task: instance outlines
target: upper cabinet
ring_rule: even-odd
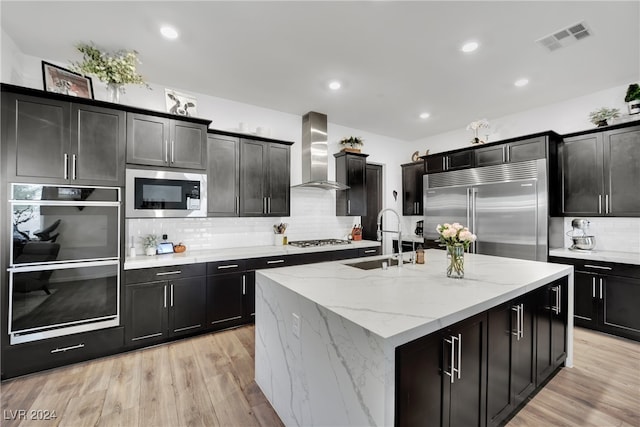
[[[336,161],[336,181],[350,187],[349,189],[336,192],[336,216],[362,216],[367,215],[366,169],[366,160],[367,154],[341,152],[334,154]]]
[[[423,176],[425,172],[424,162],[415,162],[417,163],[401,164],[402,173],[403,215],[423,215],[423,211],[422,207],[423,201]]]
[[[566,216],[640,216],[640,194],[636,188],[640,178],[640,125],[593,132],[568,137],[560,144],[558,158],[560,173],[560,183],[562,190],[561,213]]]
[[[475,166],[485,166],[506,163],[510,163],[545,158],[547,150],[546,138],[543,136],[502,144],[478,148],[475,152]]]
[[[466,149],[466,150],[430,155],[425,158],[425,165],[426,173],[433,173],[459,169],[469,168],[474,166],[474,149]]]
[[[8,179],[26,182],[45,181],[51,183],[122,186],[124,182],[125,137],[125,112],[108,108],[63,100],[6,92],[2,91],[2,126],[3,144],[7,144],[7,167]]]
[[[207,160],[206,152],[207,138],[207,127],[203,124],[173,119],[152,115],[133,113],[127,113],[127,163],[144,165],[194,169],[205,169]]]
[[[208,138],[207,155],[208,159],[207,172],[208,216],[216,216],[231,217],[239,215],[239,176],[240,164],[239,160],[240,154],[239,149],[240,141],[238,137],[210,134]]]

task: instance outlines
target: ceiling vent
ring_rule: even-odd
[[[562,47],[565,47],[575,42],[583,39],[591,35],[591,31],[584,21],[579,23],[578,23],[557,31],[552,34],[536,40],[540,45],[552,52]]]

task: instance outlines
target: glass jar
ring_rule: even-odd
[[[446,246],[447,254],[447,277],[452,278],[464,278],[464,248],[463,244],[459,243],[449,244]]]

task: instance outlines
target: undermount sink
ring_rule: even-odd
[[[381,269],[383,262],[387,262],[388,266],[397,266],[398,260],[393,258],[389,259],[388,257],[384,259],[380,259],[364,261],[353,263],[347,263],[346,265],[364,270]],[[403,263],[404,264],[408,263],[408,261],[404,260]]]

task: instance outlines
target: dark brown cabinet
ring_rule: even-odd
[[[536,327],[536,385],[542,384],[557,368],[563,364],[566,358],[567,302],[568,292],[567,279],[562,279],[542,287],[534,293],[536,313],[535,317]]]
[[[130,345],[145,345],[165,340],[169,337],[187,334],[199,331],[205,327],[206,317],[206,284],[205,275],[206,269],[204,264],[190,265],[125,271],[125,344]]]
[[[336,164],[336,181],[350,187],[349,189],[336,192],[336,216],[367,216],[366,168],[366,162],[367,154],[341,152],[334,154]]]
[[[559,163],[562,192],[561,213],[567,216],[579,215],[586,216],[640,216],[640,194],[635,187],[640,178],[640,126],[632,126],[566,137],[559,148]]]
[[[526,398],[535,389],[535,366],[534,362],[535,336],[534,332],[535,300],[530,297],[522,297],[489,311],[488,316],[487,397],[487,425],[500,425]]]
[[[422,207],[423,203],[423,177],[425,173],[424,162],[405,164],[401,165],[402,173],[403,215],[423,215],[423,211]]]
[[[239,216],[240,212],[239,207],[240,150],[239,149],[240,139],[234,136],[216,135],[210,134],[208,137],[207,158],[208,156],[207,171],[208,216],[219,216],[228,217]]]
[[[240,146],[240,177],[239,208],[240,216],[290,216],[290,149],[288,145],[258,140],[242,139]]]
[[[430,155],[425,158],[425,173],[433,173],[468,168],[472,167],[476,164],[474,163],[475,154],[473,149],[466,149],[468,150],[457,151],[446,153]]]
[[[246,260],[232,260],[228,261],[207,263],[207,321],[208,327],[217,330],[239,325],[248,321],[245,315],[248,298],[247,294],[248,278],[250,272],[246,271]]]
[[[479,148],[475,150],[475,166],[479,167],[484,166],[533,160],[547,157],[546,142],[546,137],[541,136],[512,142],[484,147]]]
[[[52,183],[122,186],[124,182],[125,128],[125,112],[102,107],[26,95],[3,92],[2,97],[3,120],[2,125],[8,148],[8,174],[11,179],[29,182],[45,180]]]
[[[396,381],[396,426],[430,425],[435,426],[485,426],[485,398],[487,317],[484,313],[458,323],[441,331],[400,346],[396,351],[397,376]]]
[[[152,166],[159,166],[192,169],[205,169],[207,158],[206,153],[207,131],[206,125],[198,123],[165,118],[165,117],[136,113],[127,113],[127,163]]]

